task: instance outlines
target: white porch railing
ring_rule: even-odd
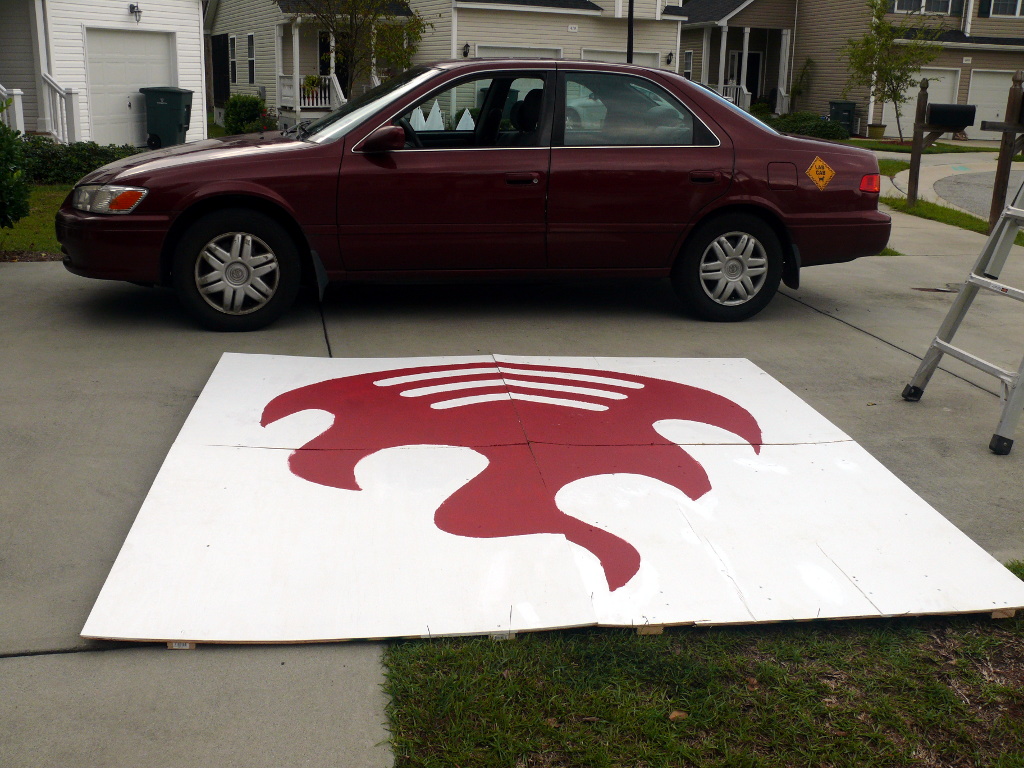
[[[304,84],[304,75],[300,82],[299,107],[304,110],[308,109],[318,111],[330,111],[345,103],[346,100],[336,75],[321,76],[318,86],[309,87]],[[294,108],[296,105],[294,79],[292,75],[278,74],[278,101],[281,106]]]
[[[74,88],[63,88],[47,73],[42,73],[42,78],[44,85],[44,97],[47,101],[51,122],[51,131],[59,142],[66,144],[73,143],[81,139],[81,120],[78,90]]]
[[[743,85],[734,85],[730,84],[717,87],[718,92],[724,97],[746,111],[749,111],[751,102],[751,94]]]
[[[2,122],[10,128],[23,134],[25,133],[25,127],[23,107],[23,91],[20,89],[7,89],[0,85],[0,102],[6,102],[9,98],[13,102],[2,112],[0,112],[0,122]]]

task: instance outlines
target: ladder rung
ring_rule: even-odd
[[[1024,290],[1010,286],[992,279],[975,274],[969,274],[967,282],[994,293],[1007,296],[1015,299],[1019,301],[1024,301]]]
[[[1016,385],[1018,374],[995,365],[937,338],[932,343],[933,347],[993,376],[998,378],[1011,387]]]
[[[1009,206],[1002,212],[1004,217],[1016,219],[1020,221],[1024,221],[1024,209],[1017,208],[1013,206]]]

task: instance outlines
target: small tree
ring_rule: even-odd
[[[26,173],[24,172],[20,133],[10,128],[4,123],[0,121],[0,228],[11,228],[19,220],[28,215],[30,191]],[[0,114],[11,105],[12,100],[0,101]]]
[[[298,11],[312,17],[320,29],[335,36],[336,56],[344,62],[344,80],[341,84],[346,95],[351,96],[354,83],[368,79],[374,64],[397,73],[409,68],[412,58],[424,33],[430,25],[418,14],[397,0],[297,0]]]
[[[842,50],[842,55],[848,60],[850,74],[844,96],[854,87],[868,87],[880,104],[891,103],[895,110],[898,133],[902,142],[903,136],[901,121],[902,107],[910,98],[904,93],[919,80],[918,71],[937,56],[943,48],[936,41],[944,29],[942,25],[926,28],[914,25],[913,20],[920,20],[920,14],[916,12],[906,14],[895,24],[889,17],[891,0],[868,0],[867,5],[870,15],[870,27],[863,37],[848,40]]]

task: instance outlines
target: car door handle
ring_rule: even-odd
[[[719,179],[719,173],[716,171],[691,171],[689,175],[690,181],[694,183],[716,183]]]
[[[513,185],[521,185],[538,184],[540,179],[540,172],[524,172],[522,173],[507,173],[505,176],[506,184]]]

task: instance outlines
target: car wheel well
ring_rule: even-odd
[[[241,209],[256,211],[273,219],[286,230],[294,242],[301,260],[303,284],[313,277],[310,246],[300,226],[289,213],[274,203],[260,198],[243,195],[221,195],[197,202],[181,213],[175,220],[165,240],[161,255],[161,283],[166,286],[172,285],[172,265],[178,244],[191,225],[205,216],[218,210]]]
[[[788,286],[795,289],[799,284],[799,272],[800,266],[789,231],[780,219],[769,210],[754,205],[736,205],[718,209],[694,223],[676,255],[676,263],[685,252],[688,244],[698,231],[705,223],[721,218],[726,218],[732,215],[750,215],[755,216],[763,221],[772,228],[778,239],[783,251],[783,273],[782,280]]]

